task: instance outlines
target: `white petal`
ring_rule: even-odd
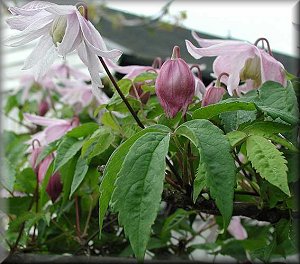
[[[115,49],[111,50],[107,50],[107,48],[100,34],[94,27],[91,23],[92,22],[88,21],[83,17],[81,15],[79,12],[76,12],[85,41],[90,50],[97,54],[97,55],[102,57],[107,58],[118,60],[122,53],[120,50]]]
[[[214,39],[205,39],[201,38],[197,35],[195,31],[192,31],[192,35],[193,37],[198,43],[201,47],[207,47],[218,44],[225,42],[226,43],[242,43],[239,41],[230,40]]]
[[[39,12],[47,7],[51,6],[56,4],[44,1],[32,1],[28,3],[21,7],[10,7],[8,10],[14,15],[19,15],[30,16],[35,14]]]
[[[68,53],[72,52],[80,43],[82,39],[81,40],[80,28],[78,20],[76,14],[72,14],[67,16],[67,27],[62,41],[58,46],[58,53],[65,57]]]
[[[45,9],[45,10],[53,14],[58,15],[68,15],[74,13],[78,10],[77,9],[75,6],[71,5],[52,5],[46,8]]]
[[[24,63],[24,65],[22,69],[25,70],[31,68],[41,60],[52,46],[54,46],[53,42],[50,36],[45,35],[45,36],[42,37],[36,46],[30,54],[26,59]]]
[[[56,49],[54,45],[50,47],[47,52],[37,64],[37,65],[33,67],[33,69],[34,75],[37,81],[41,83],[42,79],[51,66],[54,62],[58,55]]]

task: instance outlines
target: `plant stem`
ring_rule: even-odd
[[[144,129],[145,127],[142,123],[133,109],[126,98],[125,97],[118,85],[116,81],[109,70],[103,58],[99,56],[100,57],[98,57],[109,78],[120,96],[127,107],[131,114],[132,115],[139,126]]]
[[[78,201],[78,197],[76,194],[74,198],[75,199],[75,203],[76,219],[76,229],[77,237],[80,238],[81,238],[80,222],[79,208]]]
[[[131,106],[119,87],[116,81],[112,75],[105,62],[103,58],[99,56],[98,57],[104,69],[113,85],[127,107],[133,117],[139,126],[143,129],[145,128],[145,127]],[[178,180],[180,177],[168,158],[166,158],[166,162],[169,167]]]

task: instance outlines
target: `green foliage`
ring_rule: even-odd
[[[191,140],[191,141],[199,150],[201,160],[200,165],[201,167],[199,171],[205,172],[205,181],[210,191],[210,195],[216,202],[216,204],[224,219],[223,228],[227,227],[231,218],[233,197],[235,181],[235,167],[234,160],[230,152],[231,150],[228,140],[220,129],[207,120],[192,120],[194,121],[189,121],[181,125],[176,131],[176,134],[183,135]],[[197,181],[200,177],[202,178],[201,174],[199,172]],[[199,193],[199,189],[195,191]]]
[[[260,174],[260,176],[279,188],[288,195],[290,195],[287,179],[287,171],[288,169],[286,165],[287,162],[280,151],[268,140],[260,136],[251,136],[247,138],[246,145],[247,151],[247,155],[253,166]]]
[[[150,236],[151,228],[156,218],[163,189],[163,185],[166,165],[165,160],[168,150],[170,135],[159,132],[149,132],[138,139],[131,147],[118,174],[116,182],[116,189],[114,190],[112,198],[114,210],[119,213],[119,223],[124,226],[125,233],[129,238],[133,250],[138,260],[143,260],[147,245]]]

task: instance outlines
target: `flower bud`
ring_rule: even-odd
[[[53,22],[52,27],[50,33],[51,36],[54,44],[57,45],[57,43],[61,43],[65,34],[66,29],[67,25],[67,16],[58,16]]]
[[[47,113],[49,109],[49,105],[47,101],[46,100],[42,100],[39,105],[38,110],[38,114],[39,116],[43,116]]]
[[[211,86],[206,89],[204,96],[202,100],[202,106],[206,106],[212,104],[218,103],[222,98],[226,91],[223,87],[216,87],[211,85]]]
[[[156,82],[155,86],[157,95],[160,102],[165,112],[167,117],[173,118],[181,109],[184,115],[189,105],[192,101],[194,95],[195,89],[195,80],[193,75],[187,64],[184,60],[180,58],[180,51],[178,46],[175,46],[173,50],[172,58],[166,61],[162,66],[159,72]]]
[[[60,175],[57,171],[55,174],[53,174],[49,180],[46,190],[46,191],[50,197],[53,203],[56,201],[62,191],[62,185]]]

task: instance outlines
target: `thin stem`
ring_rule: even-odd
[[[202,76],[202,72],[199,65],[195,64],[193,64],[190,68],[191,72],[194,68],[198,70],[197,71],[196,76],[202,81],[203,81]]]
[[[88,20],[88,8],[86,3],[82,2],[79,2],[75,5],[78,10],[81,6],[83,9],[83,15],[86,20]]]
[[[75,195],[75,203],[76,219],[76,229],[77,237],[80,238],[81,238],[80,222],[79,207],[78,201],[78,197],[79,196]]]
[[[93,207],[92,205],[92,201],[90,203],[88,214],[85,225],[83,233],[82,237],[83,236],[84,238],[87,234],[87,230],[88,230],[89,223],[91,216]],[[90,194],[91,201],[92,199],[93,200],[91,196]]]
[[[108,68],[103,58],[99,56],[100,57],[98,57],[109,78],[120,96],[124,102],[131,114],[132,115],[139,126],[144,129],[145,127],[140,120],[137,115],[120,89],[118,85]]]
[[[268,51],[271,56],[273,56],[270,46],[269,41],[265,38],[262,37],[262,38],[257,39],[254,44],[256,47],[261,40],[263,44],[265,42],[267,45]]]

